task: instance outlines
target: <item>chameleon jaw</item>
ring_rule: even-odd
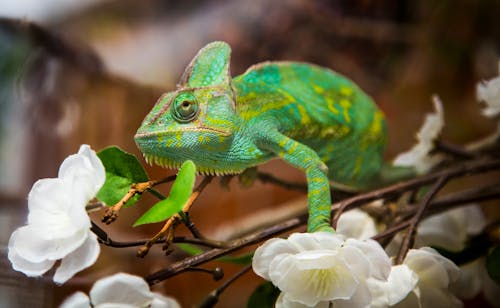
[[[145,161],[150,165],[155,164],[164,168],[173,169],[179,169],[183,163],[179,161],[175,161],[165,157],[161,157],[148,154],[143,154]],[[245,170],[232,170],[234,169],[223,170],[211,167],[204,167],[198,166],[195,161],[196,167],[196,172],[198,175],[213,176],[217,176],[232,175],[239,174]]]

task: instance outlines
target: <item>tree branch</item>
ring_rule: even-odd
[[[304,214],[287,220],[275,225],[252,233],[235,240],[229,242],[225,248],[218,248],[212,249],[198,255],[190,257],[174,263],[164,269],[144,277],[150,286],[181,273],[190,267],[200,265],[243,248],[263,241],[306,224],[308,215]],[[452,178],[480,173],[484,173],[500,169],[500,159],[486,160],[474,161],[455,167],[436,172],[422,177],[352,197],[332,206],[332,209],[340,209],[342,205],[344,209],[351,209],[357,207],[374,200],[396,196],[408,191],[430,184],[443,177]],[[433,209],[432,213],[436,213],[440,212],[440,208],[433,205],[440,203],[444,210],[448,208],[452,205],[455,205],[467,203],[471,200],[488,200],[498,198],[500,193],[498,189],[488,189],[489,193],[485,196],[480,196],[479,193],[484,193],[484,189],[458,194],[432,202],[428,205]],[[393,234],[409,226],[409,221],[404,221],[388,230],[382,232],[383,236],[374,237],[378,239]],[[464,200],[459,200],[460,196]]]

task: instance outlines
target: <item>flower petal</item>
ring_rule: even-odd
[[[309,308],[312,306],[305,305],[301,303],[294,301],[289,300],[286,295],[286,294],[282,292],[278,297],[278,298],[275,304],[275,308]],[[315,308],[328,308],[329,306],[329,301],[322,301],[313,306]]]
[[[460,274],[458,279],[452,284],[451,288],[454,294],[458,296],[463,299],[470,299],[476,296],[480,292],[483,283],[481,274],[484,269],[484,258],[479,258],[479,259],[460,266]]]
[[[39,236],[43,233],[43,231],[31,225],[27,225],[15,230],[11,237],[10,247],[15,250],[21,257],[31,262],[38,263],[47,260],[56,260],[64,257],[82,245],[86,237],[86,232],[77,232],[71,237],[54,240],[47,240]]]
[[[90,301],[89,297],[84,293],[80,291],[71,295],[71,296],[64,300],[64,302],[58,307],[61,308],[91,308]]]
[[[446,212],[432,216],[422,221],[418,228],[417,233],[418,239],[417,237],[418,246],[433,246],[443,248],[447,250],[457,252],[462,250],[465,246],[467,238],[467,231],[462,223],[456,220],[453,216]]]
[[[260,276],[267,280],[270,280],[269,275],[270,265],[272,260],[279,255],[284,255],[292,253],[297,253],[297,249],[291,245],[288,241],[280,238],[274,238],[267,241],[261,246],[257,248],[254,254],[252,262],[252,266],[255,273]]]
[[[379,243],[371,239],[362,241],[354,239],[349,239],[345,242],[344,247],[352,246],[362,251],[363,254],[367,259],[370,265],[370,276],[382,280],[386,280],[391,270],[391,261],[389,257],[382,247]]]
[[[390,275],[386,284],[386,288],[388,296],[388,305],[393,305],[401,301],[416,287],[419,280],[418,275],[407,266],[403,264],[392,267]]]
[[[339,299],[332,301],[333,307],[338,308],[374,308],[372,304],[372,298],[370,290],[365,283],[360,283],[357,288],[355,293],[348,299]]]
[[[373,218],[363,211],[358,209],[353,209],[342,214],[339,219],[337,223],[336,231],[341,234],[348,238],[363,239],[368,239],[373,236],[377,234],[376,226]]]
[[[67,206],[67,193],[61,179],[53,178],[48,178],[44,179],[40,179],[34,183],[28,195],[28,208],[30,212],[33,210],[38,210],[50,212],[64,212]],[[32,217],[28,216],[28,222],[31,223],[31,218],[36,220],[36,216]]]
[[[107,304],[125,304],[130,306],[143,307],[150,305],[153,300],[153,295],[144,279],[140,277],[124,273],[119,273],[99,280],[95,283],[90,292],[90,297],[93,305],[95,306]]]
[[[434,147],[434,142],[439,136],[444,125],[444,120],[442,103],[437,96],[433,96],[433,102],[435,110],[435,113],[427,115],[424,123],[417,135],[418,143],[413,148],[406,152],[400,154],[394,159],[393,164],[397,166],[413,166],[420,173],[424,173],[434,166],[440,160],[438,156],[430,156],[430,152]]]
[[[418,275],[421,281],[428,281],[433,283],[436,288],[444,288],[448,287],[449,282],[449,278],[446,271],[434,257],[434,255],[428,252],[421,249],[410,249],[404,261],[404,265],[405,264]]]
[[[77,273],[82,270],[87,268],[95,263],[99,255],[100,251],[100,247],[97,241],[96,235],[88,231],[87,237],[84,243],[74,251],[66,256],[62,259],[61,264],[57,269],[55,273],[53,278],[54,282],[59,284],[63,284]]]
[[[70,182],[77,183],[77,185],[84,194],[88,201],[91,198],[95,196],[104,183],[105,179],[105,172],[104,167],[94,151],[87,145],[82,145],[78,153],[68,156],[61,165],[59,171],[59,178]]]
[[[477,84],[477,97],[478,101],[483,101],[488,105],[483,110],[483,114],[488,117],[493,117],[500,114],[500,77],[496,77],[488,81],[485,81]]]
[[[462,307],[463,303],[447,288],[435,288],[432,284],[420,283],[419,288],[421,293],[420,300],[422,307],[451,307],[449,308],[458,307]]]
[[[340,234],[336,233],[324,232],[315,232],[313,233],[294,233],[289,236],[288,241],[297,248],[298,251],[308,251],[316,249],[327,249],[334,250],[339,248],[342,244],[344,240],[344,236]]]
[[[35,263],[36,262],[31,262],[21,257],[16,251],[16,250],[9,247],[8,258],[11,263],[14,270],[19,271],[23,273],[29,277],[33,277],[40,276],[47,272],[54,265],[55,261],[47,260],[41,262]]]

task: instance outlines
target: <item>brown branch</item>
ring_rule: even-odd
[[[132,184],[129,190],[121,200],[114,205],[107,209],[106,210],[102,220],[103,223],[109,224],[116,220],[119,212],[123,206],[137,194],[141,194],[148,190],[149,191],[154,187],[160,184],[166,183],[172,181],[176,179],[176,175],[172,175],[158,180],[153,180],[145,182]],[[154,195],[158,194],[152,192]]]
[[[148,240],[126,241],[124,242],[120,241],[116,241],[109,237],[109,235],[101,228],[93,222],[92,223],[91,231],[98,236],[98,239],[100,243],[107,246],[116,248],[120,248],[135,247],[144,245]],[[220,241],[205,239],[184,237],[183,235],[178,237],[174,237],[173,240],[174,243],[186,243],[198,245],[207,247],[212,248],[224,248],[226,245],[226,243]],[[157,244],[164,243],[164,240],[159,240],[154,243]]]
[[[147,276],[145,279],[150,285],[153,285],[178,274],[185,271],[187,268],[200,265],[207,262],[245,247],[255,244],[282,233],[293,229],[306,223],[307,219],[307,215],[303,215],[298,217],[290,219],[282,223],[251,234],[230,242],[226,248],[218,248],[210,250],[195,256],[193,256],[172,264],[167,268]]]
[[[151,285],[155,284],[181,273],[190,267],[197,266],[248,246],[258,243],[306,224],[308,216],[304,214],[287,220],[273,226],[255,232],[229,242],[225,248],[216,248],[174,263],[164,269],[145,277],[146,281]],[[450,178],[472,174],[483,173],[500,169],[500,159],[477,161],[470,162],[457,167],[451,168],[437,172],[412,180],[370,192],[350,198],[341,202],[345,209],[349,209],[377,199],[392,197],[400,194],[429,184],[444,176]],[[469,191],[464,203],[469,202],[469,199],[479,199],[486,200],[498,198],[499,191],[494,191],[490,193],[488,197],[481,198],[476,194],[475,196]],[[457,204],[461,202],[456,197],[451,197],[443,201],[438,201],[448,206],[452,203]],[[407,227],[408,222],[402,222],[400,226],[394,227],[390,234],[393,234]],[[340,208],[337,205],[333,205],[332,209]],[[431,208],[436,201],[430,203]],[[435,208],[434,213],[439,211]]]
[[[444,176],[439,178],[437,182],[432,186],[431,190],[427,193],[422,201],[419,205],[416,214],[410,219],[408,228],[407,233],[404,237],[398,254],[396,260],[396,264],[401,264],[403,261],[409,249],[413,246],[417,229],[416,228],[419,223],[423,217],[424,213],[432,200],[442,187],[446,184],[448,180],[448,176]]]
[[[225,289],[242,276],[246,273],[253,267],[250,263],[249,265],[247,265],[230,278],[226,281],[219,287],[210,293],[203,301],[198,307],[201,308],[209,308],[214,307],[217,303],[221,294],[225,291]]]
[[[452,156],[461,159],[472,159],[476,156],[475,155],[463,147],[460,146],[446,141],[440,140],[435,143],[435,151],[441,152]]]
[[[461,205],[477,202],[500,199],[500,184],[496,184],[472,189],[447,195],[433,201],[430,205],[428,209],[424,214],[424,218],[446,211]],[[407,228],[410,222],[409,220],[404,220],[390,227],[371,238],[378,241],[379,241],[396,233]],[[408,207],[412,209],[402,215],[406,217],[411,217],[417,211],[417,207]]]
[[[346,211],[362,204],[376,200],[389,198],[401,195],[404,192],[413,190],[417,188],[431,184],[441,177],[445,176],[450,179],[462,176],[492,171],[500,169],[500,159],[495,159],[491,160],[481,160],[473,161],[454,167],[439,171],[404,182],[399,183],[391,186],[366,193],[344,200],[339,203],[339,207],[333,218],[333,226],[335,227],[341,214]]]

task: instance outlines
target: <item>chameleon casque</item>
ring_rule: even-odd
[[[314,65],[295,62],[265,62],[252,66],[242,75],[231,78],[229,67],[231,49],[227,43],[213,42],[202,48],[188,66],[174,91],[162,95],[142,123],[135,136],[135,141],[149,163],[153,162],[164,167],[179,168],[185,160],[193,160],[200,174],[221,175],[242,173],[246,169],[278,157],[306,173],[308,188],[308,232],[333,231],[330,222],[330,208],[331,202],[329,180],[358,188],[366,188],[375,184],[385,183],[401,175],[399,168],[384,164],[383,155],[387,137],[384,115],[364,92],[350,80],[331,70]]]

